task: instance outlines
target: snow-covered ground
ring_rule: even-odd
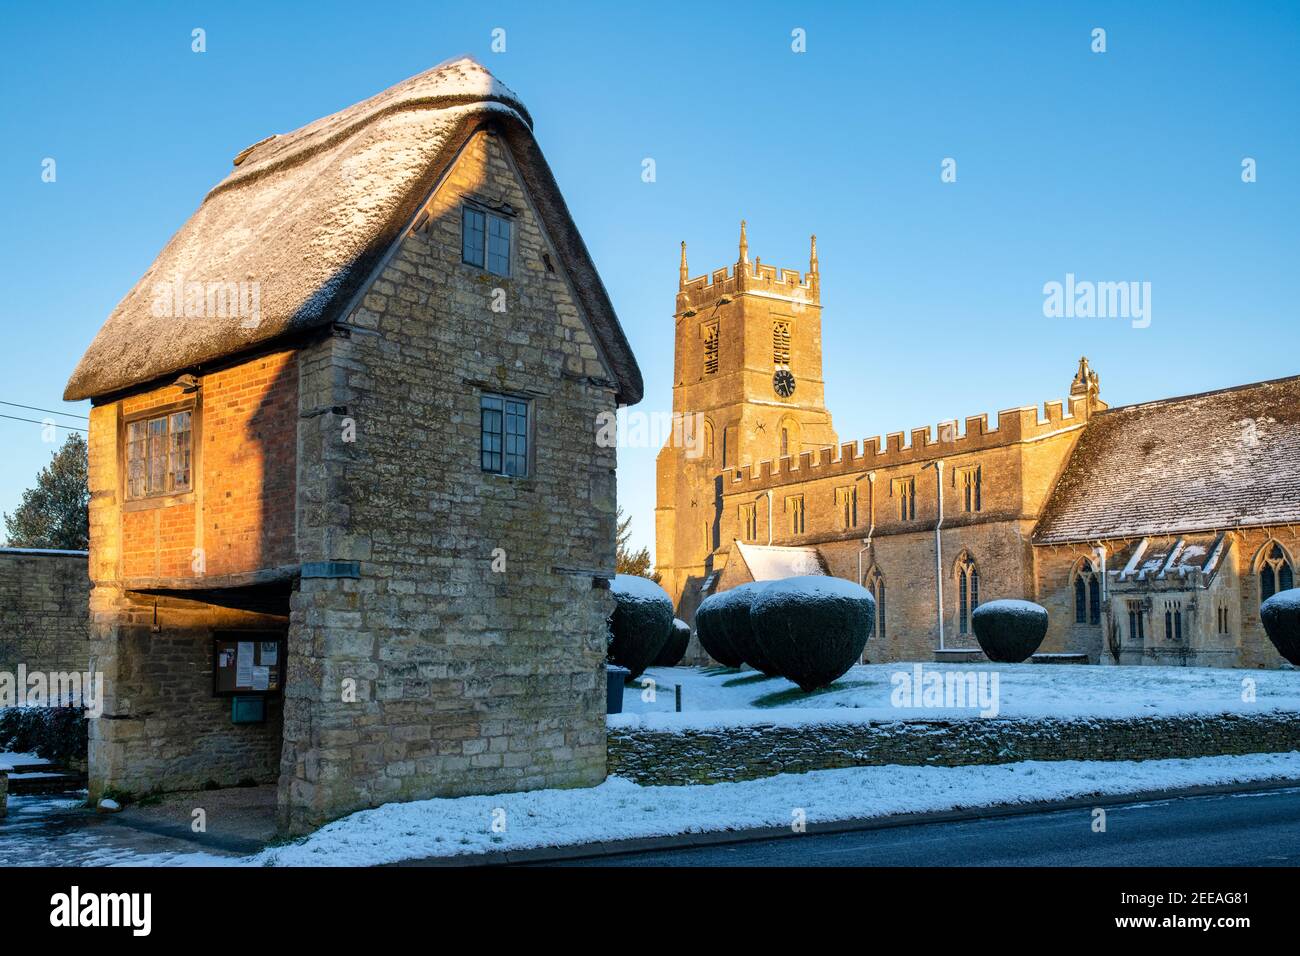
[[[1300,778],[1300,753],[1136,762],[1033,762],[967,767],[867,767],[781,775],[750,781],[702,786],[640,786],[616,777],[590,789],[555,790],[390,804],[333,822],[297,844],[271,848],[242,862],[258,865],[356,866],[494,851],[793,824],[800,812],[808,823],[879,817],[906,812],[931,811],[1138,792],[1201,785]]]
[[[1132,667],[1026,664],[923,664],[921,674],[974,673],[992,691],[995,674],[998,717],[1137,717],[1300,710],[1300,670],[1280,671],[1150,666]],[[650,668],[624,695],[624,714],[609,716],[610,726],[685,729],[764,723],[791,724],[880,721],[934,717],[949,719],[980,716],[981,707],[899,707],[891,700],[903,673],[911,683],[915,678],[915,663],[857,665],[829,687],[806,695],[784,678],[769,678],[757,672],[693,668]],[[682,714],[674,713],[675,685],[682,686]],[[652,679],[654,699],[639,685]]]

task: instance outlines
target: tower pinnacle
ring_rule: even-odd
[[[688,270],[686,248],[686,244],[683,240],[681,243],[681,253],[679,275],[679,289],[684,288],[688,278]]]
[[[817,275],[819,270],[816,240],[816,236],[814,233],[811,237],[810,264],[809,269],[810,274]]]
[[[742,264],[747,264],[749,260],[748,257],[748,245],[746,231],[746,221],[742,218],[740,231],[739,252],[740,257],[738,261]]]

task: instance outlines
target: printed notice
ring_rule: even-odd
[[[269,687],[269,680],[270,668],[265,666],[256,666],[252,668],[252,689],[258,691],[266,691]]]
[[[269,666],[275,666],[278,662],[278,649],[279,645],[277,641],[260,642],[260,656],[259,660],[261,664]]]
[[[240,641],[238,645],[235,685],[237,687],[248,687],[253,684],[254,658],[254,642],[246,642]]]

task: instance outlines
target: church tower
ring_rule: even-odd
[[[724,564],[733,542],[719,540],[722,469],[750,467],[757,463],[838,445],[824,398],[821,338],[820,280],[815,235],[812,239],[807,273],[775,267],[750,259],[746,223],[741,221],[737,263],[691,279],[683,241],[676,301],[673,411],[685,420],[686,441],[668,441],[657,459],[656,568],[682,614],[692,614],[704,579]]]

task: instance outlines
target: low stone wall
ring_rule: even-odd
[[[703,730],[670,730],[610,727],[608,739],[608,772],[644,785],[680,785],[753,779],[781,773],[891,764],[951,766],[1037,760],[1151,760],[1300,750],[1300,712],[1272,712],[1264,714],[1126,718],[917,720],[861,724],[822,724],[787,727],[768,725],[741,726]]]
[[[0,548],[0,672],[16,673],[19,664],[25,664],[27,671],[58,672],[86,671],[89,661],[88,599],[90,586],[87,554],[79,552]]]

